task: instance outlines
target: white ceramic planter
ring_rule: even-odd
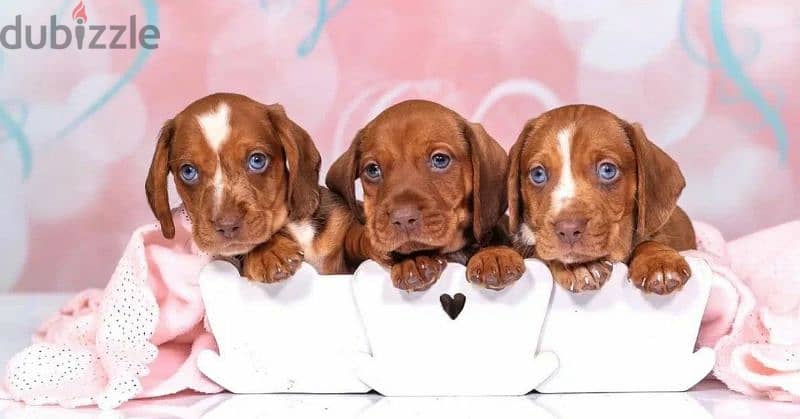
[[[351,291],[352,276],[346,275],[319,276],[311,266],[306,264],[289,280],[274,284],[257,284],[240,277],[235,267],[226,262],[216,261],[202,270],[200,281],[201,292],[207,311],[207,322],[218,343],[219,354],[209,351],[202,353],[198,360],[198,367],[207,376],[228,390],[237,393],[358,393],[370,390],[356,375],[356,363],[361,354],[368,353],[369,349]]]
[[[487,290],[467,282],[463,265],[449,264],[438,281],[425,292],[411,293],[394,289],[387,270],[372,261],[363,263],[355,274],[354,291],[373,354],[364,358],[359,367],[359,377],[371,387],[386,396],[497,395],[522,395],[530,391],[557,369],[557,360],[552,353],[535,354],[552,287],[547,268],[541,263],[530,263],[526,275],[513,286],[501,292]],[[440,300],[444,296],[455,297],[458,293],[465,297],[464,307],[454,320],[446,313]]]
[[[538,260],[526,260],[526,275],[501,293],[483,289],[466,281],[464,265],[449,264],[439,280],[426,292],[410,293],[394,289],[387,270],[373,261],[364,262],[354,275],[319,275],[307,264],[290,280],[264,286],[247,281],[227,262],[213,262],[201,272],[200,285],[207,312],[207,321],[219,344],[219,354],[207,350],[197,362],[202,373],[234,393],[359,393],[374,389],[385,396],[506,396],[526,394],[534,389],[546,393],[668,391],[684,391],[701,381],[714,365],[714,352],[708,348],[693,350],[710,289],[710,270],[704,261],[688,258],[693,275],[682,291],[669,296],[645,295],[627,281],[627,267],[617,264],[608,283],[598,292],[575,294],[554,285],[548,268]],[[451,309],[447,310],[441,299],[447,300]]]
[[[556,352],[560,365],[558,371],[535,389],[544,393],[607,392],[686,391],[700,381],[712,370],[715,359],[713,349],[703,348],[695,352],[694,347],[710,290],[710,269],[704,261],[687,257],[693,275],[680,291],[669,296],[645,295],[627,279],[627,266],[615,263],[610,280],[597,292],[575,294],[555,285],[541,340],[540,350]],[[538,262],[526,261],[530,267]]]

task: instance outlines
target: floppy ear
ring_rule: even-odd
[[[326,184],[329,189],[344,198],[352,212],[361,224],[365,223],[363,211],[356,201],[355,190],[355,180],[359,177],[358,166],[360,158],[358,150],[364,130],[362,129],[356,135],[348,149],[333,163],[326,175]]]
[[[320,201],[319,188],[319,174],[321,162],[321,157],[310,136],[304,129],[288,118],[283,107],[279,104],[267,105],[267,116],[280,141],[286,157],[286,164],[289,176],[288,195],[290,213],[289,215],[292,220],[299,220],[311,217],[317,209]]]
[[[533,130],[537,119],[535,118],[526,122],[524,127],[518,138],[510,150],[509,157],[507,184],[509,227],[510,232],[516,233],[522,220],[522,204],[520,194],[521,190],[520,173],[524,170],[520,165],[521,154],[528,137]]]
[[[478,242],[493,229],[506,210],[507,203],[506,192],[506,179],[508,159],[504,149],[485,131],[482,125],[475,123],[465,122],[464,134],[469,142],[473,169],[473,235]]]
[[[175,234],[175,230],[169,200],[167,188],[167,179],[169,172],[169,154],[171,143],[175,128],[173,120],[168,120],[163,126],[160,131],[153,157],[146,181],[145,188],[147,199],[150,207],[153,213],[159,221],[161,228],[162,234],[165,238],[172,239]]]
[[[524,144],[524,138],[520,137],[510,150],[509,155],[509,160],[507,180],[507,199],[509,223],[509,229],[511,233],[516,233],[519,227],[521,214],[520,187],[519,177],[520,165],[519,161],[522,148]]]
[[[636,214],[636,228],[635,233],[638,241],[645,240],[666,224],[676,207],[678,198],[685,185],[685,180],[677,163],[667,154],[657,146],[648,140],[642,128],[638,123],[630,124],[623,121],[623,126],[632,144],[636,158],[637,171]]]

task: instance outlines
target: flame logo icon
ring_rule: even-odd
[[[75,7],[72,11],[72,17],[75,22],[79,24],[83,24],[87,22],[88,18],[86,13],[86,9],[85,5],[82,0],[75,6]]]

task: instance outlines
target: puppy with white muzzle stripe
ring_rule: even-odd
[[[690,267],[678,251],[695,248],[695,235],[689,218],[676,204],[685,182],[677,163],[648,139],[640,125],[629,123],[604,109],[589,105],[571,105],[549,111],[528,122],[509,153],[508,190],[509,228],[515,234],[514,248],[525,257],[536,257],[548,263],[557,283],[574,292],[598,289],[608,280],[613,262],[629,263],[631,280],[645,292],[668,294],[682,287],[691,275]],[[484,249],[470,261],[470,275],[477,277],[479,272],[494,271],[505,286],[518,278],[516,262],[506,256],[510,249],[506,247]]]
[[[146,193],[151,209],[160,222],[163,235],[172,239],[174,231],[167,190],[167,175],[174,174],[178,192],[192,221],[193,238],[199,249],[212,255],[241,259],[243,274],[254,281],[273,282],[289,278],[305,259],[321,273],[348,273],[357,261],[349,261],[342,243],[353,218],[348,208],[337,196],[318,184],[321,157],[308,133],[290,119],[279,104],[265,105],[239,94],[217,93],[197,100],[164,124],[159,137],[146,183]]]

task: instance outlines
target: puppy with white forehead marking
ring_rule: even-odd
[[[685,185],[685,180],[676,162],[648,139],[640,125],[628,123],[602,108],[588,105],[571,105],[549,111],[527,123],[510,153],[508,182],[509,222],[511,231],[515,233],[515,248],[525,256],[533,256],[548,262],[556,282],[574,292],[599,289],[610,276],[612,262],[628,262],[630,277],[634,284],[646,292],[668,294],[682,287],[691,275],[690,268],[678,251],[695,248],[695,235],[689,218],[677,205],[678,198]],[[497,250],[488,249],[475,260],[492,259]]]
[[[290,277],[305,259],[322,273],[343,273],[351,271],[341,244],[353,218],[345,204],[334,194],[318,185],[320,156],[309,135],[288,117],[280,104],[265,105],[238,94],[220,93],[198,99],[163,125],[146,182],[146,193],[151,209],[160,222],[163,236],[173,238],[174,229],[166,185],[168,174],[174,175],[178,192],[192,221],[193,239],[201,250],[212,255],[241,258],[243,274],[254,281],[273,282]]]

